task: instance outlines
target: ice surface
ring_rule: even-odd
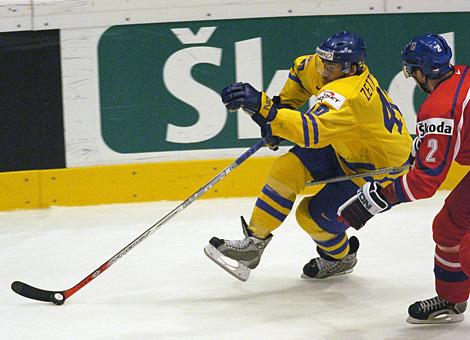
[[[61,306],[26,299],[12,292],[10,288],[11,281],[20,280],[43,289],[62,290],[72,287],[180,203],[168,202],[66,208],[62,207],[0,213],[0,339],[334,339],[470,339],[470,321],[447,325],[416,326],[405,323],[408,305],[416,300],[434,297],[433,257],[434,247],[431,232],[431,221],[441,206],[446,193],[440,192],[432,199],[399,206],[375,218],[360,231],[352,233],[358,236],[361,242],[358,265],[352,274],[316,282],[300,280],[301,267],[316,254],[313,242],[296,224],[292,214],[278,230],[263,256],[261,263],[245,284],[236,280],[206,258],[202,249],[211,237],[242,238],[239,215],[250,215],[255,198],[200,200],[179,214]]]

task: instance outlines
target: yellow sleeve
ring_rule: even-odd
[[[302,78],[304,78],[304,74],[306,67],[310,60],[312,56],[302,56],[297,58],[296,58],[289,72],[289,76],[280,93],[281,102],[295,108],[298,108],[305,104],[308,99],[312,96],[312,93],[307,89],[307,85],[302,82]]]
[[[260,110],[261,115],[268,118],[272,134],[290,141],[302,147],[317,148],[321,148],[331,144],[340,136],[343,140],[349,135],[353,139],[355,134],[356,120],[351,110],[345,97],[336,92],[325,90],[318,95],[317,102],[313,108],[304,113],[294,110],[283,108],[274,113],[273,110]]]

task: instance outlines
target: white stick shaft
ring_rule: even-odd
[[[316,181],[316,180],[307,183],[306,186],[311,186],[330,183],[344,181],[349,180],[355,178],[361,178],[379,175],[384,174],[399,173],[408,169],[411,165],[407,164],[400,167],[391,167],[378,169],[367,172],[360,173],[342,176],[325,179]]]

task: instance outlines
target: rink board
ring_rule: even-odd
[[[230,164],[233,160],[204,160],[206,161],[174,162],[88,167],[48,170],[9,172],[0,174],[0,210],[24,209],[56,206],[70,206],[169,200],[184,200],[194,193]],[[275,157],[262,157],[249,160],[231,173],[203,196],[203,198],[237,197],[256,196],[260,191]],[[454,163],[448,176],[441,189],[449,190],[454,187],[469,169]],[[316,193],[320,187],[308,187],[304,193]]]

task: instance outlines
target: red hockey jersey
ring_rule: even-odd
[[[406,202],[433,196],[446,177],[453,160],[463,165],[470,165],[470,66],[459,65],[454,67],[454,72],[451,77],[441,82],[421,105],[417,117],[416,133],[421,142],[413,166],[407,174],[396,179],[394,186],[395,192],[399,201]]]

